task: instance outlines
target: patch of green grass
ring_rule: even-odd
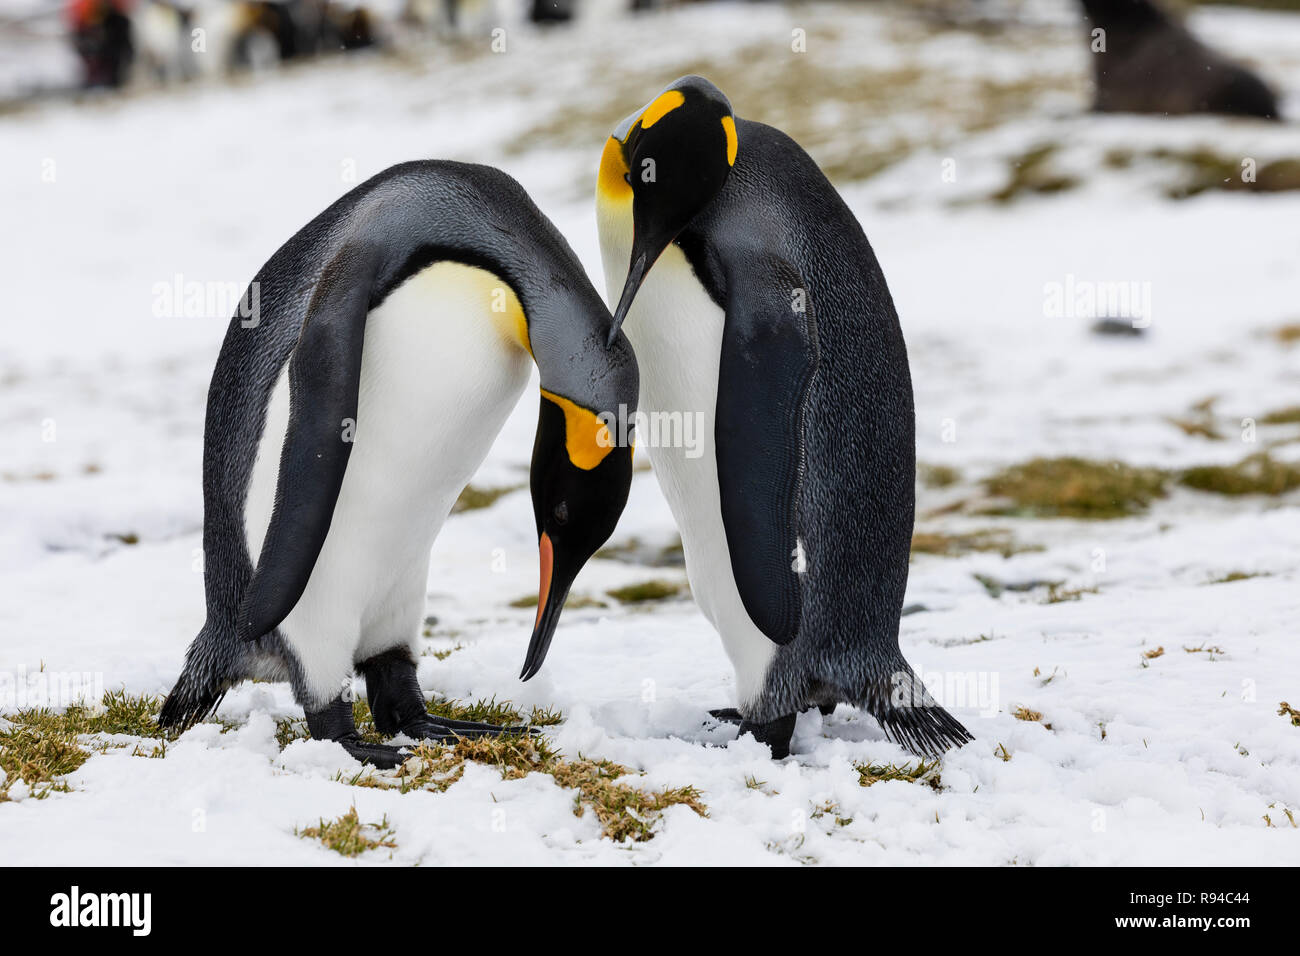
[[[854,762],[854,769],[858,772],[860,786],[867,787],[883,781],[900,781],[927,785],[936,790],[942,789],[938,770],[941,763],[937,760],[929,761],[922,760],[915,764],[874,764]]]
[[[1039,546],[1022,546],[1014,542],[1009,531],[1001,529],[982,529],[970,532],[949,534],[938,532],[914,531],[911,546],[911,555],[926,554],[946,556],[956,556],[974,552],[997,552],[1005,558],[1023,552],[1041,550]]]
[[[394,832],[389,825],[386,815],[378,824],[365,824],[360,821],[355,805],[346,814],[332,821],[320,820],[318,826],[294,831],[301,838],[319,840],[325,847],[347,857],[354,858],[370,850],[381,848],[395,849],[397,845],[393,838]]]
[[[595,598],[586,595],[570,593],[565,600],[564,608],[576,610],[592,608],[607,608],[608,604]],[[523,609],[536,608],[538,604],[538,598],[536,594],[528,594],[509,602],[509,607]]]
[[[662,579],[652,579],[646,581],[608,590],[604,593],[622,603],[630,604],[665,600],[676,597],[684,592],[685,586],[680,583]]]
[[[1009,179],[1004,186],[990,195],[991,200],[998,203],[1008,203],[1023,195],[1045,195],[1066,191],[1080,185],[1076,177],[1055,172],[1051,168],[1051,159],[1060,148],[1060,144],[1048,142],[1036,145],[1008,160]]]
[[[0,794],[20,778],[30,785],[37,796],[43,796],[52,790],[67,790],[62,779],[80,767],[96,749],[103,749],[107,746],[81,741],[86,736],[119,734],[160,740],[161,744],[144,753],[137,744],[134,754],[145,756],[158,756],[164,753],[166,737],[156,723],[155,716],[161,707],[161,700],[153,695],[133,696],[119,690],[105,693],[100,706],[72,705],[60,711],[46,708],[29,708],[4,716],[9,728],[0,733],[0,769],[3,773]]]
[[[452,509],[452,515],[472,510],[477,510],[489,507],[505,495],[525,487],[523,483],[511,485],[483,488],[479,488],[473,485],[467,485],[462,491]]]
[[[1001,596],[1003,592],[1027,592],[1046,587],[1052,589],[1061,587],[1064,582],[1035,579],[1020,581],[1008,582],[980,573],[975,573],[971,575],[984,587],[989,596],[996,599]]]
[[[1182,168],[1183,180],[1167,189],[1165,194],[1174,199],[1184,199],[1211,190],[1263,192],[1267,193],[1288,191],[1300,189],[1300,159],[1286,158],[1275,160],[1255,167],[1253,180],[1246,180],[1241,157],[1222,155],[1209,148],[1201,147],[1187,150],[1157,149],[1148,154],[1153,158],[1176,163]]]
[[[1187,418],[1167,417],[1167,421],[1179,429],[1186,435],[1190,437],[1202,437],[1209,440],[1218,441],[1224,440],[1224,436],[1218,429],[1213,420],[1206,418]]]
[[[1210,585],[1217,584],[1230,583],[1265,576],[1269,576],[1267,572],[1252,572],[1232,571],[1222,576],[1208,580],[1206,583]]]
[[[1009,504],[989,509],[989,513],[1030,517],[1063,517],[1093,519],[1114,519],[1141,513],[1155,499],[1165,496],[1166,473],[1158,469],[1137,467],[1116,461],[1096,461],[1073,457],[1039,458],[1006,468],[985,479],[983,483],[989,494],[1008,500]]]
[[[1042,713],[1023,706],[1018,706],[1012,711],[1012,715],[1015,719],[1027,722],[1033,722],[1042,724],[1046,729],[1051,730],[1052,725],[1044,721]]]
[[[1292,406],[1272,411],[1259,418],[1259,424],[1272,425],[1295,424],[1300,423],[1300,406]]]
[[[685,567],[683,547],[680,537],[668,545],[660,547],[650,545],[634,536],[621,543],[607,546],[596,552],[595,557],[625,563],[658,568],[674,568]]]
[[[917,467],[918,478],[926,488],[939,489],[950,487],[958,483],[962,477],[959,469],[951,466],[918,462]]]
[[[528,735],[465,739],[448,746],[422,744],[401,769],[405,787],[444,790],[460,779],[467,760],[495,767],[507,781],[538,771],[552,776],[558,786],[575,791],[574,814],[581,817],[588,809],[595,815],[604,836],[619,842],[626,840],[640,842],[651,839],[663,811],[674,805],[687,805],[702,817],[708,815],[699,790],[690,786],[653,791],[639,789],[621,781],[632,770],[607,760],[565,759],[554,751],[546,739]]]
[[[1247,457],[1234,465],[1206,465],[1185,469],[1179,476],[1180,484],[1196,490],[1230,496],[1237,496],[1253,494],[1279,495],[1300,487],[1300,467],[1273,459],[1267,452],[1261,452]]]
[[[1280,343],[1287,346],[1293,345],[1300,342],[1300,322],[1283,325],[1272,331],[1270,335]]]
[[[447,719],[487,723],[505,726],[528,724],[534,726],[552,726],[563,722],[563,713],[547,708],[534,708],[526,715],[509,701],[498,702],[495,698],[483,699],[468,703],[450,699],[435,698],[426,705],[430,714]]]
[[[1062,584],[1052,583],[1048,585],[1048,594],[1043,604],[1055,604],[1081,600],[1082,594],[1095,594],[1099,592],[1097,587],[1067,589]]]
[[[1291,707],[1287,702],[1284,701],[1279,703],[1278,715],[1288,717],[1293,727],[1300,727],[1300,710]]]

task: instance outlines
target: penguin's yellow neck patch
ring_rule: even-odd
[[[482,293],[486,298],[489,312],[503,336],[532,354],[531,345],[527,321],[522,305],[512,287],[499,277],[486,270],[474,270],[479,273]]]
[[[606,426],[590,411],[565,398],[542,388],[541,395],[561,408],[565,416],[565,438],[567,454],[572,464],[583,470],[591,470],[598,466],[615,446]]]
[[[727,158],[729,165],[734,166],[735,161],[738,151],[738,140],[733,117],[729,116],[723,116],[721,121],[726,139],[726,146]]]
[[[640,119],[641,129],[648,129],[671,111],[683,105],[685,101],[684,95],[679,90],[669,90],[657,97],[643,112]]]
[[[602,155],[598,176],[598,193],[601,198],[612,199],[631,199],[632,189],[625,177],[629,170],[623,155],[622,144],[612,136],[607,139]]]

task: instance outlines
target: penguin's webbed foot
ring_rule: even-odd
[[[748,733],[753,735],[755,739],[768,745],[773,759],[782,759],[790,755],[790,744],[797,717],[796,712],[778,718],[770,722],[760,723],[744,721],[740,724],[738,736],[743,736]]]
[[[364,764],[370,764],[380,769],[394,769],[406,761],[410,756],[403,748],[387,745],[363,742],[355,733],[349,737],[341,738],[335,741],[341,745],[347,753]]]
[[[470,738],[528,734],[533,735],[540,733],[536,728],[524,726],[506,726],[442,718],[427,714],[422,716],[418,716],[402,725],[399,729],[401,733],[413,739],[429,740],[443,742],[454,742],[459,738]]]
[[[708,711],[710,716],[719,722],[738,726],[738,737],[751,734],[760,742],[768,744],[774,759],[782,759],[790,754],[789,747],[797,717],[796,713],[785,715],[773,721],[764,723],[748,721],[736,708],[721,708]]]
[[[360,663],[360,668],[365,677],[370,708],[378,731],[385,736],[394,736],[400,732],[409,738],[453,743],[458,737],[481,737],[538,733],[534,728],[519,726],[505,726],[439,717],[428,713],[424,696],[416,677],[416,663],[406,648],[394,648]]]
[[[348,754],[363,763],[368,763],[381,769],[392,769],[400,765],[407,757],[399,747],[363,742],[356,730],[351,702],[340,696],[318,710],[306,710],[305,714],[309,732],[313,739],[331,741],[340,744]]]

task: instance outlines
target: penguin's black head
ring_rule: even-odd
[[[575,402],[543,389],[531,471],[531,490],[539,542],[540,576],[537,617],[520,679],[527,681],[541,669],[569,591],[580,569],[612,533],[626,503],[632,476],[632,434],[620,435],[615,413],[603,419]],[[635,380],[627,408],[635,410]]]
[[[713,84],[699,76],[686,76],[674,82],[643,108],[622,121],[606,143],[599,172],[598,191],[602,201],[631,202],[634,233],[628,276],[614,316],[611,339],[616,335],[646,273],[666,247],[711,202],[725,184],[736,159],[738,147],[735,119],[729,101]]]

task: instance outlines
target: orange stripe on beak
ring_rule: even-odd
[[[539,627],[548,600],[553,568],[553,546],[549,537],[544,531],[539,540],[540,576],[538,607],[534,628]]]

